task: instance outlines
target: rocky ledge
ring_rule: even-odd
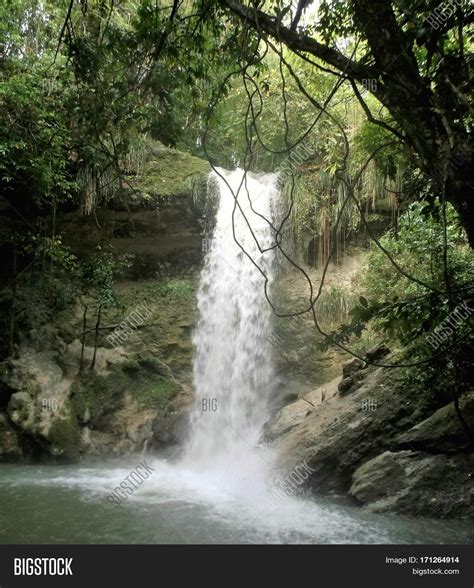
[[[437,517],[466,518],[474,516],[474,452],[468,436],[451,402],[438,408],[416,401],[405,383],[401,385],[392,371],[368,366],[363,361],[353,360],[343,366],[343,376],[338,378],[283,407],[266,425],[265,436],[279,451],[281,467],[288,472],[304,460],[313,471],[307,482],[312,491],[319,494],[342,495],[350,498],[371,511],[382,512],[388,511]],[[460,399],[460,410],[469,428],[474,430],[474,392],[469,392]]]

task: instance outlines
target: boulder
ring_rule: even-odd
[[[19,442],[18,436],[15,430],[11,425],[8,418],[5,414],[0,413],[0,461],[16,461],[22,458],[23,454]]]
[[[304,397],[297,399],[284,407],[280,410],[265,424],[264,431],[264,437],[266,441],[272,441],[284,435],[303,421],[313,410],[317,410],[319,405],[333,397],[337,392],[337,386],[342,378],[338,377],[327,384],[309,392]]]
[[[186,434],[189,429],[189,411],[181,411],[179,412],[170,412],[164,415],[160,415],[153,423],[153,432],[150,445],[150,449],[156,449],[160,450],[166,448],[179,445],[185,438]]]
[[[357,358],[353,358],[351,361],[345,362],[342,366],[342,373],[343,379],[349,378],[359,371],[364,367],[364,362]]]
[[[16,359],[10,359],[8,369],[2,372],[2,382],[13,391],[9,399],[6,410],[8,416],[18,434],[41,447],[43,452],[54,457],[63,457],[68,459],[77,455],[78,430],[76,417],[69,401],[69,396],[71,381],[66,379],[61,368],[57,351],[46,348],[40,343],[40,339],[37,335],[34,339],[23,340]],[[50,340],[46,330],[45,340]]]
[[[373,512],[395,511],[416,515],[457,518],[472,518],[474,514],[474,480],[473,476],[474,454],[434,455],[407,450],[396,452],[387,451],[364,463],[354,472],[349,494]]]
[[[416,415],[399,395],[394,395],[392,390],[385,385],[391,374],[381,368],[368,368],[363,371],[365,377],[350,395],[331,394],[314,408],[309,405],[303,408],[301,400],[286,407],[274,416],[273,420],[267,425],[266,435],[273,439],[279,453],[280,465],[284,470],[290,470],[302,461],[306,461],[314,471],[309,480],[310,487],[317,492],[346,493],[351,485],[352,472],[365,461],[377,455],[384,449],[389,450],[400,431],[399,422],[407,418],[406,427],[416,424]],[[334,383],[337,392],[337,379]]]
[[[363,373],[361,373],[365,366],[364,362],[357,358],[353,358],[353,359],[343,364],[342,369],[342,380],[339,384],[338,389],[340,394],[345,394],[353,390],[363,377]]]
[[[379,512],[389,511],[435,517],[468,517],[474,515],[474,454],[470,452],[467,437],[451,404],[435,411],[431,404],[414,402],[403,381],[395,379],[393,371],[371,366],[360,369],[360,364],[353,362],[346,369],[347,379],[359,378],[350,394],[337,394],[338,380],[333,382],[336,392],[316,404],[316,393],[307,396],[316,406],[303,405],[303,398],[285,407],[275,414],[266,427],[266,437],[272,440],[279,455],[280,469],[288,472],[301,462],[307,463],[312,472],[306,483],[313,492],[320,494],[348,495],[368,509]],[[472,427],[473,393],[462,397],[460,404],[464,417]]]
[[[8,405],[8,410],[10,417],[14,422],[22,418],[26,418],[31,409],[32,399],[30,395],[26,392],[17,392],[11,395]],[[19,414],[17,418],[12,418],[15,413]]]
[[[426,419],[400,435],[397,440],[400,445],[432,452],[457,452],[469,448],[470,440],[455,410],[453,402],[446,406],[439,409]],[[464,419],[472,432],[474,432],[474,391],[460,398],[460,409]]]
[[[393,493],[393,491],[401,486],[405,483],[406,473],[405,468],[401,465],[403,457],[411,455],[412,451],[407,451],[396,453],[387,451],[361,465],[354,473],[352,477],[352,484],[349,492],[353,496],[360,502],[364,504],[375,501]]]
[[[166,410],[156,416],[152,424],[152,434],[150,440],[150,449],[159,450],[167,449],[171,447],[175,448],[183,443],[189,431],[189,420],[194,398],[193,390],[186,384],[181,382],[179,391],[177,395],[169,404]]]

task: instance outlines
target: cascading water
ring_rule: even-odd
[[[264,295],[265,274],[270,289],[276,265],[275,231],[270,225],[278,211],[279,194],[276,174],[253,175],[240,169],[231,172],[220,169],[209,176],[209,191],[217,190],[219,199],[215,228],[206,257],[198,294],[199,323],[194,336],[195,356],[194,365],[195,405],[191,416],[189,438],[185,453],[185,461],[201,468],[221,468],[230,463],[239,476],[254,463],[261,471],[263,459],[268,464],[268,456],[257,449],[263,425],[267,418],[275,379],[272,362],[272,350],[270,342],[272,311]]]
[[[459,520],[449,532],[441,523],[408,521],[394,517],[366,513],[319,499],[297,498],[288,493],[276,504],[271,496],[276,484],[273,452],[260,443],[262,427],[268,417],[274,382],[270,337],[272,313],[264,294],[264,277],[238,245],[236,240],[267,276],[269,290],[277,267],[275,251],[259,251],[274,246],[275,232],[259,213],[274,222],[279,215],[277,177],[273,174],[243,176],[242,170],[218,172],[210,175],[209,188],[218,192],[219,204],[213,237],[206,258],[198,294],[199,322],[194,338],[195,352],[194,377],[196,398],[191,417],[189,437],[182,459],[176,462],[146,456],[154,472],[113,514],[104,509],[105,497],[120,486],[137,464],[131,463],[90,466],[38,467],[33,469],[16,466],[0,480],[1,493],[10,508],[0,513],[0,521],[12,514],[11,525],[0,525],[0,541],[21,526],[22,536],[13,535],[14,541],[23,540],[23,529],[34,530],[35,534],[27,537],[34,542],[70,541],[158,543],[162,542],[197,543],[288,543],[445,542],[456,542],[460,536]],[[30,505],[50,504],[55,519],[64,522],[52,526],[42,510]],[[234,194],[248,219],[250,228],[235,201]],[[232,228],[234,210],[235,240]]]

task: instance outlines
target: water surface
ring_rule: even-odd
[[[180,544],[259,543],[473,543],[473,528],[469,522],[442,521],[366,513],[359,509],[321,500],[290,498],[276,508],[259,490],[252,492],[251,480],[243,478],[240,486],[224,481],[218,472],[202,474],[157,460],[147,460],[155,471],[132,496],[118,507],[111,506],[106,497],[136,466],[138,462],[105,464],[85,467],[72,466],[34,466],[0,465],[0,543],[105,543]],[[248,492],[241,492],[246,485]]]

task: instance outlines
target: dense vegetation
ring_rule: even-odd
[[[239,166],[255,171],[291,169],[284,187],[293,235],[312,235],[317,243],[315,257],[320,266],[341,259],[346,241],[363,228],[373,237],[366,269],[358,279],[357,296],[338,316],[351,314],[344,325],[331,333],[328,342],[348,348],[368,328],[411,353],[412,363],[434,362],[441,370],[452,369],[458,382],[467,382],[472,341],[468,319],[434,350],[426,345],[426,338],[461,303],[473,308],[472,283],[474,231],[473,190],[472,103],[470,95],[474,11],[468,2],[356,0],[321,1],[318,6],[302,1],[241,3],[235,0],[180,2],[81,0],[62,1],[8,0],[0,6],[0,193],[4,215],[1,235],[2,275],[2,353],[11,353],[21,331],[45,323],[59,310],[81,302],[85,317],[93,306],[97,334],[101,311],[117,302],[113,282],[130,261],[105,248],[80,258],[65,245],[57,226],[58,215],[72,211],[88,216],[116,201],[128,209],[134,200],[133,179],[147,158],[149,138],[209,160],[212,165]],[[371,220],[380,213],[386,235],[372,234]],[[303,144],[306,152],[295,167],[286,163]]]

